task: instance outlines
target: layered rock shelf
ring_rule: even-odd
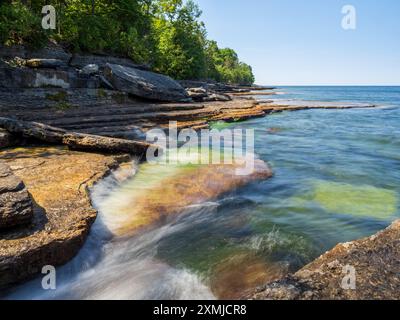
[[[24,280],[40,272],[43,266],[48,265],[58,266],[67,262],[76,255],[84,242],[92,224],[96,218],[97,212],[92,208],[88,193],[89,188],[97,181],[119,166],[119,164],[130,160],[129,156],[107,156],[98,154],[70,151],[62,147],[30,148],[24,148],[10,149],[0,152],[0,161],[5,163],[11,168],[11,172],[1,172],[1,179],[7,179],[13,174],[17,175],[25,184],[32,198],[33,208],[33,217],[28,210],[23,219],[33,218],[28,226],[1,231],[0,246],[0,287]],[[20,180],[13,182],[14,189],[22,190],[22,195],[26,200],[27,194],[22,187]],[[0,214],[0,224],[4,218]],[[27,201],[19,202],[20,206]],[[25,207],[29,209],[29,201]],[[18,219],[17,223],[24,222]],[[2,190],[7,187],[2,185]]]
[[[135,156],[140,160],[142,159],[148,149],[151,145],[145,142],[121,139],[71,132],[59,128],[53,127],[39,123],[23,121],[0,117],[0,127],[7,130],[10,133],[16,135],[17,139],[22,138],[34,139],[36,141],[53,144],[64,145],[68,146],[70,149],[109,153],[113,154],[126,153]]]

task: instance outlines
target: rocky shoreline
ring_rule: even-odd
[[[294,274],[272,283],[265,285],[243,298],[255,300],[375,300],[400,300],[400,220],[398,220],[385,230],[367,238],[347,243],[340,244]],[[354,271],[354,286],[346,286],[346,276],[350,275]]]
[[[115,169],[122,163],[131,160],[128,155],[112,156],[90,153],[71,151],[63,147],[25,147],[8,149],[0,152],[0,160],[3,165],[8,165],[12,172],[23,181],[33,202],[33,212],[30,223],[14,228],[1,229],[0,248],[0,288],[26,279],[40,272],[43,266],[48,265],[58,266],[67,262],[76,255],[84,242],[97,213],[92,207],[88,191],[91,186]]]
[[[23,47],[0,48],[0,185],[0,288],[29,278],[39,273],[44,265],[62,265],[74,257],[82,246],[97,215],[88,196],[88,190],[93,184],[123,163],[131,161],[132,157],[141,158],[149,145],[144,140],[147,131],[154,128],[167,128],[170,121],[178,121],[178,129],[191,128],[197,130],[209,128],[211,123],[217,121],[235,122],[279,112],[321,108],[328,109],[360,108],[373,106],[304,106],[276,105],[269,101],[259,102],[253,96],[274,95],[274,88],[233,86],[199,81],[178,81],[150,71],[148,67],[137,65],[128,59],[106,56],[72,55],[55,45],[36,52],[30,51]],[[339,246],[293,275],[248,294],[245,299],[342,299],[399,298],[400,287],[398,273],[399,223],[395,222],[392,227],[371,238]],[[359,291],[343,291],[338,284],[343,266],[348,264],[359,268]]]

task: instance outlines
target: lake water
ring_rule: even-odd
[[[201,203],[139,235],[112,238],[105,230],[105,214],[110,215],[110,198],[124,201],[137,191],[137,184],[145,185],[152,177],[143,174],[138,183],[134,177],[122,187],[117,186],[112,176],[99,184],[93,192],[94,203],[101,213],[85,246],[77,257],[68,265],[58,269],[57,291],[43,291],[38,279],[16,288],[7,298],[42,299],[56,298],[61,299],[196,299],[239,298],[248,290],[290,272],[294,272],[337,244],[371,235],[387,226],[400,216],[400,87],[279,87],[281,94],[272,97],[277,103],[304,104],[373,104],[380,107],[371,109],[329,110],[311,110],[281,113],[232,125],[234,127],[255,129],[255,149],[257,157],[268,163],[274,171],[274,178],[253,182],[209,202]],[[271,99],[271,95],[259,98]]]

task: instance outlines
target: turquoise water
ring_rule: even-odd
[[[343,87],[337,86],[315,86],[303,87],[299,86],[295,87],[287,87],[283,86],[278,88],[276,91],[280,93],[278,96],[268,96],[263,97],[269,99],[279,101],[289,101],[295,104],[301,102],[331,102],[341,104],[374,104],[382,106],[397,106],[400,104],[399,87],[360,86],[347,86]]]
[[[375,104],[382,107],[373,109],[329,110],[312,110],[282,113],[231,125],[235,127],[255,129],[255,148],[257,156],[270,164],[274,172],[273,179],[255,182],[226,194],[215,201],[200,204],[140,235],[111,239],[105,237],[99,218],[84,249],[74,261],[60,270],[59,289],[54,292],[44,292],[39,287],[39,279],[17,289],[9,298],[58,298],[191,299],[237,298],[246,291],[278,276],[297,270],[337,244],[371,235],[387,226],[400,216],[400,87],[282,87],[277,90],[286,93],[273,98],[283,101],[292,101]],[[111,180],[94,192],[95,202],[101,211],[103,200],[119,194]]]

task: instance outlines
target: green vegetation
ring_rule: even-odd
[[[71,104],[66,101],[61,101],[56,104],[55,108],[60,111],[64,111],[74,108],[78,107],[76,106]]]
[[[216,42],[208,40],[205,26],[200,20],[201,12],[198,6],[191,0],[62,0],[54,1],[57,13],[57,30],[48,31],[41,29],[41,9],[48,1],[39,0],[13,1],[9,0],[0,4],[0,43],[5,45],[24,44],[33,47],[41,47],[50,39],[55,40],[74,52],[108,53],[128,56],[138,63],[145,63],[151,65],[155,71],[167,74],[178,79],[209,79],[227,83],[249,85],[255,81],[250,65],[240,62],[234,50],[219,48]]]
[[[18,2],[7,1],[0,5],[0,44],[10,45],[21,44],[25,44],[30,47],[39,48],[45,44],[48,36],[41,27],[41,22],[40,15],[36,14],[26,6],[21,4],[19,0]],[[12,2],[12,4],[6,3],[8,2]]]
[[[63,102],[67,100],[67,92],[65,91],[59,91],[59,92],[52,94],[47,94],[45,99],[57,102]]]
[[[68,93],[65,91],[62,90],[56,93],[52,94],[49,94],[51,93],[46,94],[46,99],[50,101],[56,102],[55,106],[54,106],[57,110],[62,111],[68,110],[77,107],[73,105],[71,105],[68,101]]]

